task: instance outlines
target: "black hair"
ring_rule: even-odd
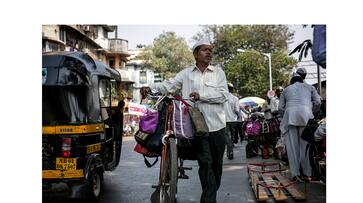
[[[305,79],[307,74],[308,73],[304,73],[296,72],[302,77],[300,78]]]
[[[230,93],[233,93],[234,89],[233,87],[229,86],[228,85],[228,89]]]
[[[298,76],[295,76],[291,78],[290,83],[291,84],[293,84],[297,82],[301,82],[302,84],[303,80],[302,77]]]

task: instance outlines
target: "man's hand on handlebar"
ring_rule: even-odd
[[[200,96],[198,92],[194,92],[190,93],[189,97],[194,101],[198,101],[200,98]]]
[[[151,93],[151,91],[150,87],[141,87],[140,92],[140,93],[142,97],[141,99],[145,99],[147,95]]]

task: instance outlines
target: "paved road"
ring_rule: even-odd
[[[156,184],[158,180],[158,176],[159,168],[158,164],[151,168],[147,168],[143,161],[143,157],[132,151],[135,143],[132,137],[126,137],[123,142],[121,162],[117,169],[111,172],[106,172],[104,178],[104,192],[100,203],[111,203],[115,202],[130,203],[143,203],[150,202],[149,198],[153,191],[151,185]],[[245,144],[237,144],[234,149],[235,158],[232,160],[225,159],[221,186],[218,192],[217,201],[221,203],[234,203],[257,202],[251,189],[248,182],[247,172],[246,168],[247,162],[262,161],[260,158],[250,159],[246,160],[244,150]],[[184,165],[194,168],[192,171],[187,171],[187,174],[190,178],[186,180],[179,180],[178,185],[178,203],[188,203],[199,202],[201,192],[201,188],[198,176],[198,166],[196,161],[185,161]],[[308,198],[307,203],[322,203],[326,202],[326,188],[324,184],[320,183],[310,183],[308,187]],[[61,189],[59,185],[57,195],[50,195],[44,196],[44,202],[68,202],[60,193]],[[291,198],[286,202],[294,202]],[[303,183],[299,186],[303,189]],[[271,200],[266,202],[275,202]]]

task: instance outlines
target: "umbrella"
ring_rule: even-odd
[[[249,106],[253,107],[255,106],[259,106],[263,107],[263,105],[267,105],[267,101],[261,98],[257,97],[247,97],[243,98],[239,100],[239,104],[243,107],[245,106]]]

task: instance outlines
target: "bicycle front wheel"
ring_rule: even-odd
[[[165,171],[163,179],[164,180],[161,186],[160,191],[160,202],[170,203],[174,203],[176,202],[177,180],[177,174],[178,170],[177,161],[177,155],[176,142],[174,138],[169,138],[168,141],[168,146],[166,156],[166,160],[164,166],[164,171]]]

